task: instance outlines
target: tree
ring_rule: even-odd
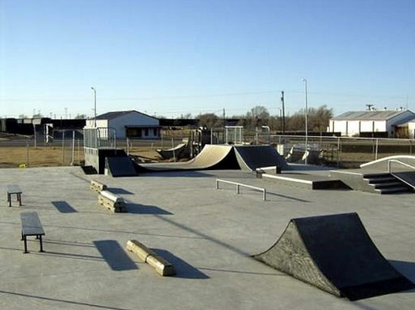
[[[212,113],[208,113],[204,114],[201,114],[197,117],[199,121],[198,124],[199,127],[202,127],[213,128],[221,125],[221,122],[223,125],[223,120],[219,119],[219,118],[216,114]]]
[[[74,119],[87,119],[87,115],[85,114],[77,114]]]
[[[187,114],[182,114],[180,115],[180,119],[192,119],[192,114],[190,113],[185,113]]]
[[[256,106],[246,113],[245,117],[240,118],[238,125],[244,126],[248,129],[254,129],[268,124],[270,116],[269,112],[268,111],[265,107],[261,106]]]
[[[315,132],[324,132],[329,125],[329,121],[333,114],[333,109],[328,109],[326,105],[324,105],[317,108],[308,108],[307,119],[307,125],[308,131]],[[289,131],[305,131],[305,110],[301,108],[301,110],[286,118],[286,129]]]

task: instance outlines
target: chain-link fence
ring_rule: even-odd
[[[407,139],[363,138],[356,138],[308,135],[307,137],[298,135],[271,135],[267,128],[260,128],[259,130],[245,131],[243,137],[241,137],[242,143],[255,145],[268,144],[274,145],[280,154],[286,157],[294,149],[305,151],[307,139],[307,149],[317,152],[320,160],[318,164],[337,167],[350,168],[358,167],[360,164],[394,155],[412,155],[415,150],[415,140]],[[59,166],[79,165],[84,163],[84,143],[82,131],[75,131],[67,130],[55,132],[53,138],[46,139],[41,135],[0,140],[0,167],[20,167]],[[145,150],[153,152],[158,149],[172,149],[183,143],[192,143],[191,130],[180,130],[174,131],[170,130],[162,133],[161,139],[146,140],[140,139],[129,139],[117,140],[117,148],[125,149],[128,154]],[[225,137],[225,131],[210,131],[205,143],[222,144]]]
[[[20,136],[13,136],[0,140],[0,167],[6,168],[9,167],[22,167],[63,166],[74,165],[78,165],[82,164],[84,159],[83,144],[83,136],[81,131],[56,131],[53,137],[39,134],[30,137]]]

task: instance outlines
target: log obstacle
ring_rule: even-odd
[[[90,183],[90,189],[95,191],[99,193],[100,192],[107,189],[107,185],[103,184],[103,183],[96,180],[91,180]]]
[[[149,249],[143,244],[136,240],[129,240],[126,247],[128,251],[130,251],[136,254],[140,260],[148,264],[154,268],[156,272],[162,276],[172,276],[176,274],[176,272],[173,265],[150,249]]]
[[[108,191],[104,190],[99,192],[98,197],[98,202],[102,205],[115,213],[126,212],[127,212],[126,205],[124,199]]]

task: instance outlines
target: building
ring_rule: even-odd
[[[341,135],[350,137],[354,136],[373,137],[398,137],[405,138],[398,134],[402,132],[402,130],[398,130],[401,126],[415,119],[415,113],[408,110],[369,110],[367,111],[357,111],[347,112],[330,119],[328,131],[331,132],[341,132]]]
[[[134,110],[128,111],[109,112],[98,116],[95,119],[87,119],[85,129],[98,128],[108,128],[115,132],[115,137],[118,139],[132,138],[151,139],[155,139],[160,138],[160,124],[159,119]]]

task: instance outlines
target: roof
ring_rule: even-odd
[[[95,118],[98,120],[110,120],[132,113],[137,113],[150,118],[156,119],[158,118],[153,117],[143,113],[139,112],[135,110],[131,110],[127,111],[120,111],[108,112],[100,115]]]
[[[389,120],[397,116],[402,114],[407,113],[413,114],[414,119],[415,118],[415,114],[412,112],[408,110],[400,110],[396,111],[392,110],[376,110],[374,111],[352,111],[344,113],[338,116],[332,118],[331,120],[375,120],[382,121]]]

